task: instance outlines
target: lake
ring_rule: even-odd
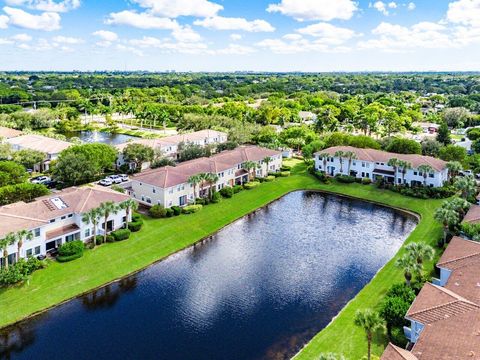
[[[115,134],[106,132],[94,131],[79,131],[77,132],[71,132],[64,134],[68,140],[74,137],[78,137],[81,140],[86,143],[103,143],[112,145],[116,145],[128,142],[129,140],[139,139],[130,135],[122,134]]]
[[[328,323],[372,278],[379,269],[394,256],[416,224],[415,218],[392,209],[360,201],[308,191],[297,191],[289,194],[266,207],[229,225],[211,238],[123,280],[66,303],[34,318],[0,331],[0,356],[12,359],[288,359]]]

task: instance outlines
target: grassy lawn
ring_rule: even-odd
[[[209,235],[235,220],[293,190],[306,189],[318,189],[370,200],[413,211],[421,215],[422,219],[407,241],[423,241],[434,244],[441,233],[441,227],[433,221],[433,212],[440,204],[442,200],[416,200],[388,191],[379,190],[374,187],[355,184],[344,185],[335,183],[324,185],[306,173],[305,166],[298,162],[289,178],[279,178],[273,183],[264,183],[258,188],[236,194],[232,199],[224,200],[219,204],[207,206],[198,213],[166,219],[146,219],[143,229],[126,241],[104,245],[90,251],[86,251],[83,258],[69,263],[51,263],[48,268],[34,273],[29,282],[25,285],[0,291],[0,328],[47,308],[143,268]],[[351,359],[358,359],[366,353],[366,343],[361,331],[353,325],[352,320],[355,310],[359,308],[377,307],[379,300],[392,283],[402,280],[402,272],[393,266],[393,259],[379,273],[338,316],[328,327],[318,334],[297,357],[304,359],[310,359],[321,352],[328,351],[343,353]],[[384,344],[375,344],[374,353],[381,354]]]

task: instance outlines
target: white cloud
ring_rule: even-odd
[[[52,39],[55,43],[60,44],[65,44],[74,45],[84,43],[84,40],[79,38],[62,36],[60,35],[61,36],[56,36]]]
[[[395,9],[399,6],[394,2],[389,2],[388,5],[388,7],[392,9]]]
[[[194,25],[201,26],[211,29],[218,30],[238,30],[250,32],[272,32],[276,29],[270,24],[267,21],[258,19],[251,21],[241,18],[226,17],[216,16],[217,17],[212,17],[194,21]]]
[[[91,34],[100,38],[105,41],[112,42],[118,40],[118,36],[115,32],[104,30],[99,30],[94,32]]]
[[[31,9],[49,12],[67,12],[79,8],[81,4],[81,0],[66,0],[57,2],[52,0],[4,0],[8,5],[17,6],[25,6]]]
[[[12,36],[11,39],[16,41],[23,42],[28,42],[32,40],[32,37],[30,35],[26,34],[19,34]]]
[[[250,54],[255,52],[257,51],[253,48],[248,46],[244,46],[237,44],[229,44],[226,48],[218,50],[215,51],[216,54],[227,55],[245,55]]]
[[[39,15],[33,15],[20,9],[9,7],[4,7],[3,9],[5,13],[9,16],[9,23],[18,27],[30,29],[34,30],[38,30],[51,31],[60,29],[60,21],[61,19],[58,13],[52,12],[44,12]]]
[[[421,22],[409,27],[383,22],[378,26],[372,30],[372,34],[377,38],[359,42],[357,46],[361,49],[377,49],[389,52],[402,52],[418,48],[448,48],[455,47],[455,44],[450,37],[445,26],[437,23],[427,22]]]
[[[357,3],[351,0],[281,0],[281,2],[277,4],[270,4],[267,9],[268,12],[279,12],[284,15],[292,17],[299,21],[314,20],[329,21],[335,19],[339,19],[346,20],[350,19],[358,8]]]
[[[171,18],[175,18],[181,16],[208,17],[215,17],[219,11],[223,9],[223,6],[206,0],[177,0],[173,1],[169,0],[132,0],[141,6],[141,7],[146,8],[153,14]]]
[[[201,42],[174,42],[169,39],[161,39],[153,37],[145,36],[140,39],[135,39],[129,40],[128,44],[138,47],[148,49],[159,49],[167,53],[172,53],[176,52],[190,54],[208,53],[208,47],[205,43]]]
[[[450,3],[447,13],[447,20],[453,23],[465,25],[476,26],[480,26],[480,0],[459,0]]]
[[[182,42],[192,42],[201,41],[202,39],[203,38],[188,25],[185,26],[181,27],[172,31],[172,35],[177,41]]]
[[[133,53],[133,54],[141,57],[143,56],[143,52],[140,50],[134,47],[128,46],[126,46],[122,44],[117,44],[116,47],[117,50]]]
[[[0,15],[0,29],[4,29],[8,28],[8,23],[9,19],[8,17],[4,15]]]
[[[230,37],[230,39],[234,41],[238,41],[242,39],[242,35],[240,34],[231,34]]]
[[[388,16],[389,14],[388,10],[387,9],[387,4],[381,1],[377,1],[371,6],[374,8],[378,11],[382,13],[383,15]]]
[[[347,52],[351,50],[347,47],[343,46],[331,46],[320,39],[316,39],[312,40],[303,38],[300,34],[287,34],[281,39],[266,39],[259,42],[256,45],[260,47],[271,51],[278,54],[293,54],[309,52],[333,53],[340,52]]]
[[[0,45],[9,45],[14,43],[15,42],[10,39],[4,38],[0,38]]]
[[[115,13],[110,13],[109,18],[105,22],[106,24],[113,25],[126,25],[142,29],[166,29],[173,30],[178,28],[179,24],[174,20],[167,18],[163,18],[154,16],[149,13],[138,13],[134,11],[127,10]]]
[[[410,11],[412,11],[416,9],[416,4],[412,2],[410,2],[409,4],[408,2],[407,9]]]
[[[322,42],[331,45],[337,45],[342,44],[346,42],[356,36],[356,34],[353,30],[346,28],[339,27],[332,25],[328,23],[318,23],[299,29],[295,30],[299,33],[304,35],[308,35],[319,38]]]

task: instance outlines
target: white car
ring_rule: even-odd
[[[122,183],[122,179],[121,176],[117,175],[111,175],[106,178],[109,179],[115,184],[119,184]]]
[[[120,174],[119,176],[123,182],[129,181],[129,179],[128,175],[124,174]]]
[[[33,178],[31,181],[31,183],[36,184],[43,184],[51,181],[51,178],[47,176],[38,176],[40,177]]]
[[[110,178],[106,178],[99,181],[99,185],[106,186],[111,186],[113,183],[111,179]]]

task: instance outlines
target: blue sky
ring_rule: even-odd
[[[355,1],[349,0],[111,0],[0,0],[0,70],[126,70],[229,71],[242,70],[265,71],[346,71],[480,70],[480,0]]]

